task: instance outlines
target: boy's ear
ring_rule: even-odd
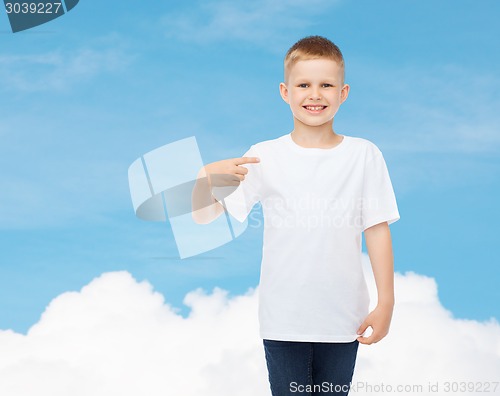
[[[280,93],[281,96],[284,101],[289,104],[288,91],[288,89],[285,83],[281,82],[279,87]]]
[[[344,84],[344,85],[341,91],[341,103],[343,103],[347,98],[349,94],[350,88],[351,87],[347,84]]]

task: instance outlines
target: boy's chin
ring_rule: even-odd
[[[295,126],[299,126],[302,128],[316,128],[323,127],[329,125],[333,125],[333,118],[326,121],[323,119],[324,120],[319,120],[313,121],[315,120],[309,120],[301,119],[294,117],[294,124]]]

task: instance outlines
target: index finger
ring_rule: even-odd
[[[236,166],[237,165],[240,165],[248,163],[256,163],[260,162],[260,159],[257,157],[242,157],[240,158],[236,158],[234,162]]]

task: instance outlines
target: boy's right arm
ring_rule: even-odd
[[[256,163],[260,160],[255,157],[243,157],[223,160],[211,163],[200,169],[192,194],[192,216],[194,221],[199,224],[208,224],[217,218],[224,212],[224,208],[220,202],[216,200],[212,193],[212,187],[224,187],[235,186],[235,188],[245,179],[245,175],[248,173],[248,169],[241,165],[249,163]]]

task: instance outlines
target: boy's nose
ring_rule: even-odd
[[[309,99],[312,100],[319,100],[321,99],[321,95],[320,95],[318,90],[314,89],[313,90],[310,95]]]

